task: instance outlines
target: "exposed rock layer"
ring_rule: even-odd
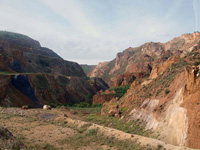
[[[140,73],[144,74],[149,75],[154,65],[165,62],[169,57],[179,55],[177,56],[183,57],[189,52],[196,46],[200,39],[200,32],[196,32],[192,34],[184,34],[179,37],[172,40],[166,43],[156,43],[150,42],[135,48],[129,48],[120,53],[118,53],[115,59],[109,62],[106,62],[100,63],[92,71],[88,73],[88,76],[93,77],[100,77],[104,79],[110,86],[117,86],[113,83],[115,83],[117,76],[123,73],[123,74],[130,73],[137,77],[138,74]]]

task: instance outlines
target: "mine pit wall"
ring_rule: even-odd
[[[200,84],[200,76],[199,78],[200,72],[200,65],[198,66],[189,66],[185,68],[185,77],[186,81],[183,92],[184,101],[182,105],[182,106],[187,109],[188,121],[188,129],[186,145],[188,147],[199,149],[200,149],[200,88],[199,90]]]
[[[184,146],[185,146],[187,135],[188,124],[187,111],[185,108],[181,107],[181,105],[183,102],[183,96],[182,91],[183,87],[181,87],[176,93],[174,97],[171,101],[171,103],[168,107],[166,111],[165,115],[159,123],[158,127],[159,128],[155,129],[161,133],[161,138],[165,141],[175,145]]]
[[[175,95],[166,108],[165,112],[157,118],[155,117],[154,110],[158,107],[159,103],[159,100],[150,100],[148,99],[144,101],[139,110],[133,109],[130,114],[131,114],[131,119],[134,120],[140,119],[142,121],[146,123],[146,129],[151,129],[155,132],[159,132],[160,135],[159,138],[164,141],[171,144],[181,146],[185,146],[187,135],[188,124],[187,111],[185,108],[181,107],[181,105],[183,102],[183,96],[182,92],[183,86],[175,93]]]

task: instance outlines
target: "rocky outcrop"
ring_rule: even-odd
[[[122,74],[118,75],[114,82],[114,86],[116,87],[121,86],[130,85],[136,78],[133,74],[129,73],[125,73],[127,74]]]
[[[162,63],[154,65],[150,75],[149,79],[154,79],[158,77],[160,75],[172,64],[179,60],[179,56],[173,56],[175,57],[171,57],[166,61]]]
[[[196,148],[200,148],[200,143],[197,141],[200,141],[200,136],[199,132],[200,126],[199,128],[200,121],[200,117],[199,119],[200,113],[200,99],[199,101],[200,96],[200,92],[199,88],[200,84],[200,77],[199,79],[200,71],[200,65],[198,66],[189,66],[185,68],[185,76],[186,82],[184,88],[184,93],[183,97],[184,97],[183,107],[187,109],[188,123],[188,128],[186,144],[189,147]]]
[[[115,94],[116,92],[113,90],[106,90],[104,93],[101,89],[101,91],[97,92],[98,93],[94,95],[92,99],[92,104],[104,104],[102,103],[107,102],[116,97]]]

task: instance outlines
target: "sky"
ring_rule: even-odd
[[[136,47],[150,41],[157,42],[166,42],[185,33],[192,33],[200,30],[200,0],[0,0],[0,30],[3,30],[15,32],[27,35],[32,38],[39,41],[43,47],[47,47],[53,50],[64,59],[77,62],[81,64],[86,64],[95,65],[100,62],[107,61],[114,59],[117,53],[122,51],[130,47]]]

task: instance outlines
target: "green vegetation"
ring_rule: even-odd
[[[48,143],[46,143],[41,147],[44,149],[49,150],[53,149],[52,150],[55,148],[53,146]]]
[[[1,71],[0,74],[5,75],[12,75],[13,73],[6,71]]]
[[[132,150],[138,150],[142,149],[144,150],[148,149],[145,147],[141,147],[136,141],[124,140],[123,141],[115,138],[113,136],[111,137],[105,136],[97,131],[99,130],[97,129],[87,129],[87,127],[82,127],[82,129],[77,129],[77,126],[76,128],[78,132],[78,133],[73,136],[67,138],[63,140],[60,140],[58,141],[60,145],[64,145],[66,143],[70,143],[69,147],[77,149],[81,149],[82,147],[92,149],[96,149],[98,146],[100,150],[101,149],[102,149],[101,145],[106,145],[108,149],[115,148],[119,149]]]
[[[124,86],[116,87],[108,89],[109,90],[113,90],[116,92],[114,93],[110,93],[107,95],[115,95],[115,96],[120,98],[125,95],[127,91],[130,87],[130,85],[128,85]],[[101,97],[102,96],[106,93],[101,93]]]
[[[71,106],[74,107],[80,107],[81,108],[88,107],[92,106],[88,103],[86,102],[79,102],[81,103],[76,103]]]
[[[40,60],[39,62],[42,66],[49,67],[49,63],[43,60]]]
[[[200,65],[200,61],[196,62],[193,64],[196,66]]]
[[[122,108],[121,111],[121,113],[123,113],[127,111],[129,109],[127,108]]]
[[[37,86],[36,84],[37,88],[41,89],[45,89],[49,87],[49,84],[46,78],[45,77],[45,76],[40,75],[36,75],[37,81],[36,80]]]
[[[91,122],[102,125],[109,126],[122,131],[128,133],[136,134],[144,136],[150,136],[151,132],[152,131],[146,130],[142,125],[141,127],[141,122],[137,121],[125,122],[127,121],[121,120],[118,118],[114,117],[104,116],[97,114],[89,114],[85,116],[86,119]]]
[[[86,74],[90,72],[95,66],[96,65],[81,65],[81,66],[83,70]]]
[[[92,95],[90,94],[88,94],[86,98],[86,103],[88,103],[91,107],[92,103]]]
[[[65,105],[64,106],[72,108],[93,108],[97,107],[101,108],[102,106],[102,104],[92,104],[85,102],[79,102],[81,103],[68,104],[68,103]]]

